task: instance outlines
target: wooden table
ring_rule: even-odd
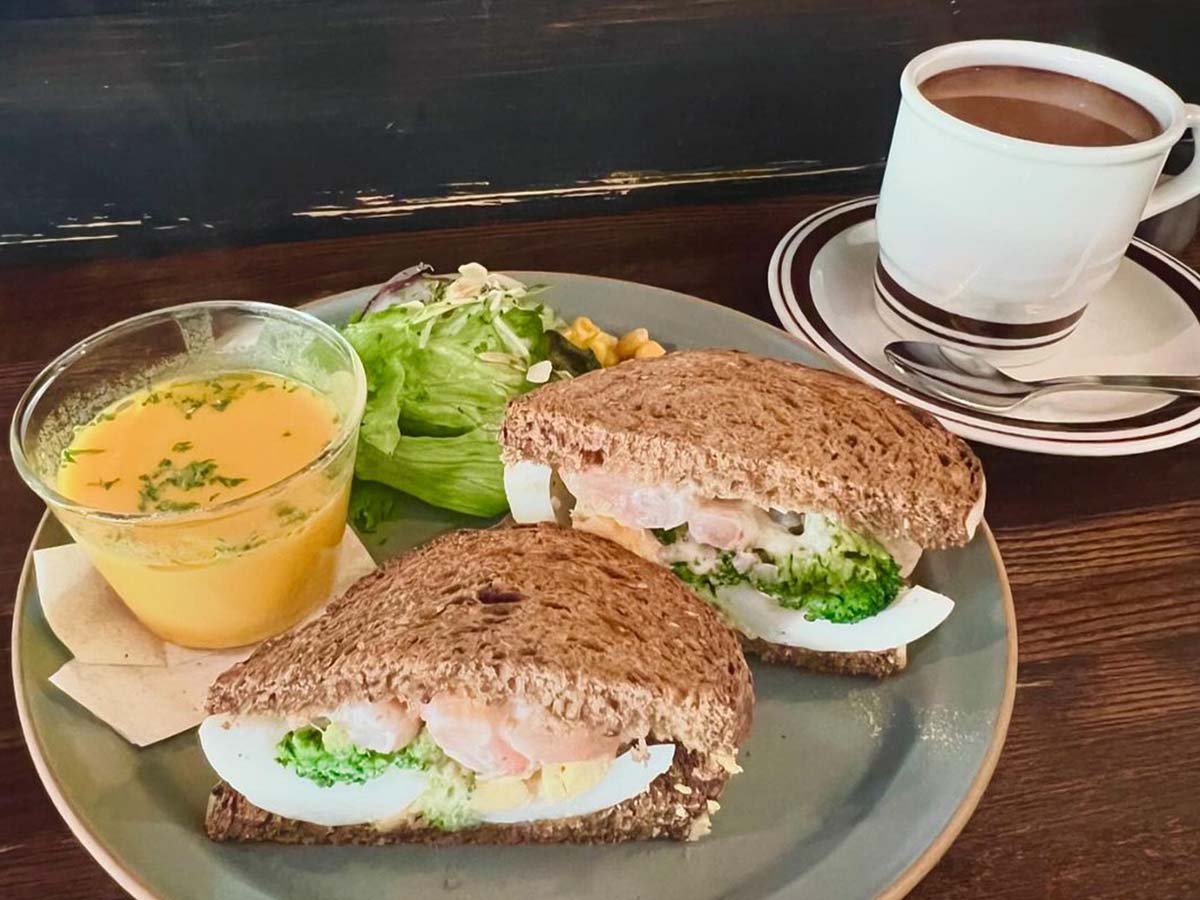
[[[988,519],[997,534],[1015,594],[1020,638],[1019,690],[1008,740],[993,780],[974,817],[941,862],[911,895],[920,898],[1178,898],[1200,896],[1200,445],[1133,458],[1102,460],[1055,458],[977,446],[989,479]],[[0,283],[0,416],[6,424],[22,389],[54,354],[103,325],[156,306],[199,299],[252,298],[294,303],[386,278],[395,271],[421,259],[443,270],[474,258],[491,267],[574,271],[641,281],[716,300],[773,322],[764,279],[772,247],[791,223],[837,198],[795,197],[735,205],[679,207],[607,217],[521,223],[197,253],[163,258],[101,261],[71,267],[10,269]],[[119,898],[123,893],[76,843],[46,798],[23,745],[10,690],[0,692],[0,896],[7,898]],[[7,517],[0,538],[0,586],[7,620],[27,544],[43,506],[18,480],[7,457],[0,464],[0,507]],[[1200,264],[1199,243],[1185,257]]]

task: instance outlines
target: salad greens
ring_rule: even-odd
[[[407,493],[438,506],[481,517],[496,516],[507,510],[496,434],[508,400],[537,386],[526,377],[531,365],[553,357],[556,377],[571,373],[555,328],[563,325],[552,309],[534,300],[534,291],[517,281],[474,263],[462,266],[454,281],[428,276],[425,267],[415,267],[396,276],[342,332],[362,359],[368,382],[368,399],[360,432],[355,491],[351,503],[351,520],[366,531],[398,513],[397,501],[372,483]],[[586,359],[574,359],[576,366],[586,366]]]
[[[314,724],[288,732],[277,746],[275,761],[325,788],[340,783],[364,784],[393,767],[422,771],[428,776],[428,787],[414,803],[411,811],[439,829],[451,831],[475,824],[477,819],[469,804],[476,783],[474,774],[447,757],[423,728],[409,745],[398,751],[387,753],[359,747],[350,742],[345,731],[334,722],[322,728]]]
[[[390,753],[361,748],[350,742],[344,729],[334,722],[323,728],[312,724],[289,732],[282,738],[276,749],[276,761],[303,777],[325,787],[338,783],[363,783],[381,775],[391,767],[424,770],[441,761],[442,753],[423,730],[406,748]]]
[[[782,607],[801,611],[809,621],[820,619],[838,623],[853,623],[877,614],[893,602],[903,586],[899,567],[890,554],[876,542],[821,516],[820,528],[827,545],[819,552],[798,550],[780,558],[760,549],[753,551],[754,559],[747,559],[732,551],[721,552],[715,560],[707,560],[702,564],[677,561],[671,566],[676,575],[702,594],[713,595],[718,587],[744,583],[775,599]],[[665,545],[672,545],[686,537],[686,525],[675,529],[655,531],[659,541]]]

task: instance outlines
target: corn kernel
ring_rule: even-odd
[[[570,326],[586,344],[589,340],[601,332],[591,319],[585,316],[578,316]]]
[[[617,355],[623,360],[632,358],[636,350],[650,339],[648,330],[644,328],[638,328],[624,334],[618,342],[616,349]]]
[[[603,368],[607,368],[615,366],[621,362],[620,358],[616,355],[615,350],[609,349],[604,349],[598,352],[594,351],[598,361]]]
[[[663,356],[666,352],[662,345],[654,340],[648,340],[636,349],[633,358],[637,359],[654,358]]]
[[[615,350],[618,340],[615,336],[602,331],[597,331],[597,333],[591,336],[587,342],[589,347],[594,349],[598,345],[607,349],[611,349]]]
[[[585,349],[587,345],[587,341],[572,325],[562,331],[564,338],[575,347],[579,349]]]
[[[621,360],[616,352],[617,338],[604,332],[599,332],[589,341],[587,345],[602,366],[607,368],[617,364]]]

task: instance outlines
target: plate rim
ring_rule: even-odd
[[[1156,425],[1144,426],[1143,433],[1120,426],[1121,419],[1114,419],[1107,434],[1101,432],[1090,438],[1086,432],[1060,431],[1061,436],[1046,432],[1032,434],[982,422],[968,409],[955,406],[949,410],[940,406],[944,401],[910,386],[897,389],[881,382],[880,370],[870,365],[859,365],[849,360],[836,348],[827,347],[826,342],[810,332],[812,326],[791,294],[791,281],[795,276],[792,264],[796,251],[810,236],[802,233],[842,215],[876,205],[879,195],[867,195],[829,205],[803,218],[788,229],[777,243],[767,266],[767,284],[772,306],[783,329],[827,357],[841,369],[908,404],[923,409],[936,417],[949,429],[966,438],[1006,448],[1071,456],[1111,456],[1137,454],[1179,445],[1200,437],[1200,416],[1195,409],[1184,409],[1176,416]],[[1154,256],[1185,279],[1200,293],[1200,274],[1161,249],[1135,238],[1130,246]],[[1015,425],[1011,427],[1037,431],[1036,426]],[[1162,282],[1162,275],[1146,269],[1153,276]],[[1147,268],[1135,259],[1132,264]],[[1184,301],[1195,316],[1197,311]]]
[[[89,830],[63,793],[58,781],[43,755],[39,735],[33,724],[23,687],[20,641],[20,633],[25,614],[25,597],[34,571],[33,553],[52,514],[44,510],[27,548],[18,581],[11,631],[11,672],[19,723],[26,747],[43,788],[47,791],[52,803],[74,837],[110,877],[136,900],[166,900],[155,893],[133,873],[127,870],[98,837]]]
[[[964,828],[980,802],[992,778],[1006,740],[1015,701],[1018,659],[1018,636],[1014,602],[1008,575],[993,532],[985,519],[979,525],[996,572],[1005,624],[1006,652],[1003,692],[983,759],[956,808],[943,827],[914,860],[877,894],[873,900],[901,900],[934,868]],[[25,599],[34,576],[33,553],[52,515],[48,509],[43,512],[26,549],[17,585],[10,636],[11,675],[20,730],[38,777],[55,808],[77,841],[116,883],[136,900],[171,900],[164,895],[157,894],[130,869],[126,867],[86,825],[66,797],[43,754],[39,734],[35,728],[24,691],[20,644],[20,637],[25,618]],[[737,315],[761,327],[773,328],[808,349],[812,349],[794,334],[741,311],[671,289],[614,278],[576,273],[513,269],[504,271],[593,278],[672,293]],[[299,308],[306,309],[377,286],[366,285],[300,303]]]

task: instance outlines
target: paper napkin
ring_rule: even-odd
[[[224,650],[203,650],[181,647],[156,637],[139,622],[115,594],[76,543],[34,551],[34,566],[43,612],[53,632],[74,656],[50,678],[51,682],[132,743],[143,747],[197,726],[204,717],[203,706],[209,685],[221,672],[250,655],[256,645]],[[373,559],[353,531],[347,527],[341,544],[332,592],[312,617],[356,581],[376,568]]]

